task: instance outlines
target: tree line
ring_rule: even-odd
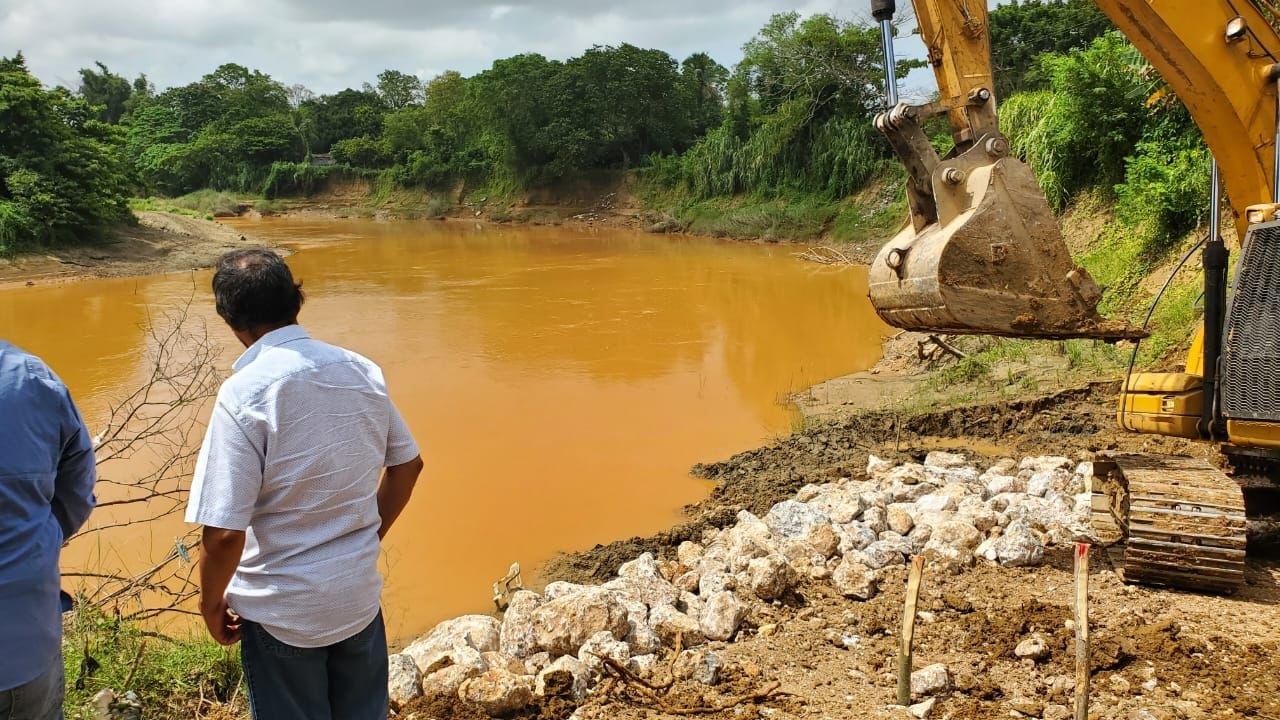
[[[451,70],[428,80],[390,69],[363,86],[322,95],[237,64],[224,64],[194,82],[160,91],[144,76],[129,80],[100,63],[81,70],[79,88],[45,88],[30,74],[21,55],[0,60],[0,249],[90,237],[128,216],[126,198],[134,194],[175,196],[205,188],[273,197],[308,192],[333,171],[377,176],[395,185],[437,190],[467,187],[508,194],[600,169],[643,168],[655,182],[695,199],[746,193],[773,197],[803,192],[837,200],[861,189],[890,161],[889,148],[870,123],[883,104],[883,71],[878,27],[826,15],[776,14],[743,48],[743,58],[731,71],[702,52],[678,61],[666,52],[627,45],[598,46],[562,62],[531,53],[502,59],[469,78]],[[1022,0],[993,9],[990,24],[998,87],[1016,144],[1049,180],[1046,188],[1059,207],[1090,180],[1095,166],[1112,186],[1159,174],[1159,164],[1129,158],[1164,157],[1188,135],[1175,110],[1149,109],[1133,94],[1146,77],[1130,56],[1122,66],[1106,63],[1128,46],[1089,0]],[[1158,151],[1134,148],[1166,135],[1182,138]],[[1091,83],[1128,83],[1121,92],[1096,92]],[[898,65],[903,75],[924,63],[909,60]],[[333,167],[312,162],[323,153],[332,157]],[[1100,131],[1104,142],[1083,142]]]

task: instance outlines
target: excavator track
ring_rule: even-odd
[[[1244,582],[1247,525],[1243,494],[1235,481],[1204,460],[1181,456],[1109,454],[1094,460],[1092,523],[1096,536],[1107,547],[1125,582],[1156,585],[1223,593],[1233,591]]]

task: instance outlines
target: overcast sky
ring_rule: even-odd
[[[78,69],[99,60],[130,79],[143,72],[160,88],[192,82],[222,63],[235,62],[264,71],[286,84],[301,83],[321,94],[359,85],[387,67],[409,72],[425,80],[449,68],[470,75],[487,68],[493,60],[525,52],[537,52],[558,60],[577,55],[590,46],[628,43],[665,50],[678,59],[703,50],[729,68],[741,58],[741,46],[775,13],[795,10],[805,14],[827,12],[848,19],[869,20],[869,0],[541,0],[537,2],[513,0],[241,0],[0,0],[0,56],[23,51],[32,70],[44,83],[78,86]],[[923,51],[917,38],[899,41],[898,55],[918,55]],[[930,80],[927,73],[916,72],[910,82],[914,86]],[[909,0],[899,0],[900,11],[910,11]]]

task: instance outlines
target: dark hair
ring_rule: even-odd
[[[278,254],[268,249],[252,248],[228,252],[219,259],[212,283],[218,313],[233,330],[246,330],[295,323],[303,302],[301,283],[296,283],[288,266]]]

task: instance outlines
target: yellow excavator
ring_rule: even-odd
[[[1124,430],[1213,441],[1236,467],[1265,467],[1280,458],[1280,177],[1280,39],[1265,13],[1278,12],[1268,0],[1096,0],[1098,6],[1149,62],[1192,115],[1214,157],[1211,225],[1201,254],[1205,277],[1203,321],[1191,344],[1183,373],[1129,373],[1121,391],[1118,418]],[[906,192],[910,216],[900,233],[880,249],[869,272],[869,296],[879,315],[891,325],[907,330],[1029,338],[1138,340],[1145,331],[1098,315],[1101,291],[1086,270],[1074,264],[1048,204],[1029,167],[1014,156],[999,129],[985,0],[912,0],[917,25],[940,91],[937,101],[914,105],[897,101],[892,28],[895,0],[870,0],[884,43],[888,109],[874,120],[907,170]],[[1241,484],[1206,460],[1179,456],[1112,454],[1098,457],[1094,464],[1093,524],[1127,581],[1218,592],[1230,592],[1244,581],[1247,521]],[[1234,279],[1228,284],[1228,247],[1219,233],[1220,198],[1225,185],[1240,244]],[[956,147],[940,158],[921,128],[928,119],[942,115],[948,118]]]

